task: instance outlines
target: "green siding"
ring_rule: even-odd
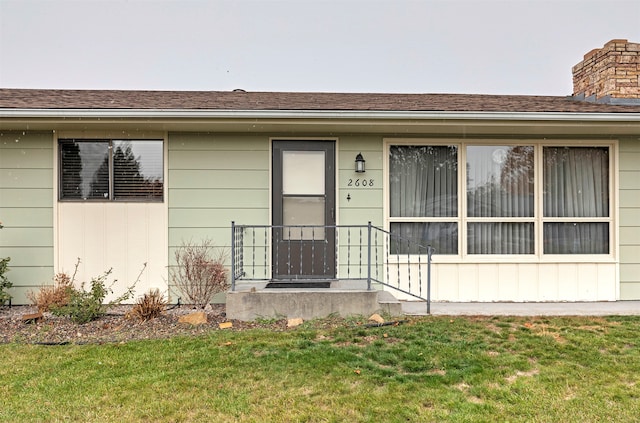
[[[622,300],[639,299],[640,297],[640,283],[621,283],[620,288],[620,297]]]
[[[383,214],[383,185],[384,179],[383,170],[383,141],[380,135],[345,135],[339,137],[337,157],[338,165],[337,190],[339,208],[338,221],[339,225],[366,225],[369,220],[374,225],[382,227],[384,223]],[[366,162],[366,171],[363,175],[354,171],[355,158],[358,153],[362,154]],[[367,181],[366,187],[363,183],[363,179]],[[351,200],[346,200],[348,195]]]
[[[36,281],[26,279],[22,274],[22,268],[39,267],[50,267],[51,271],[51,276],[53,276],[53,247],[12,247],[0,247],[0,257],[11,257],[10,265],[11,271],[9,279],[16,286],[36,286],[50,281],[50,277],[48,280],[40,280]]]
[[[640,264],[625,264],[627,265],[621,267],[620,272],[620,276],[621,280],[633,280],[633,278],[640,274]]]
[[[268,152],[264,151],[241,151],[223,151],[218,150],[208,151],[183,151],[175,150],[170,152],[171,156],[172,169],[199,170],[209,170],[213,169],[220,170],[251,170],[264,168],[264,161],[269,158]]]
[[[270,142],[271,134],[255,135],[170,133],[168,148],[168,162],[169,247],[169,260],[173,265],[175,249],[184,241],[211,238],[218,247],[229,248],[231,235],[230,223],[257,225],[270,224]],[[336,160],[338,171],[336,191],[338,208],[337,219],[340,225],[366,225],[369,220],[375,225],[383,225],[383,160],[382,137],[374,135],[338,135]],[[356,174],[354,170],[355,157],[359,152],[365,157],[367,169],[366,174]],[[250,253],[258,255],[260,264],[264,259],[265,250],[258,248]],[[366,185],[359,182],[356,187],[356,179],[367,179]],[[348,193],[352,200],[346,200]],[[263,244],[262,238],[257,244]]]
[[[625,150],[621,151],[619,161],[620,171],[633,171],[637,170],[638,163],[640,163],[640,151],[635,151]]]
[[[229,245],[231,238],[231,231],[230,227],[173,227],[170,226],[168,231],[169,243],[170,248],[179,246],[183,240],[186,241],[192,240],[209,239],[215,240],[220,243],[217,245]],[[173,257],[172,253],[169,257]]]
[[[635,245],[620,245],[620,256],[621,268],[629,264],[636,264],[640,263],[640,244],[636,241]],[[633,280],[621,281],[624,282],[636,282],[636,279],[640,279],[640,275],[636,275]]]
[[[7,277],[14,283],[14,287],[11,289],[12,301],[13,304],[29,304],[30,302],[27,297],[28,292],[37,292],[42,285],[51,284],[52,278],[52,270],[51,266],[38,266],[20,267],[12,266],[14,263],[12,256],[12,260],[9,264],[11,270],[7,273]],[[28,283],[17,284],[18,277],[24,281],[28,281]]]
[[[252,223],[263,221],[268,215],[268,208],[238,209],[231,207],[229,208],[213,208],[185,209],[171,208],[169,211],[169,228],[181,228],[230,227],[233,220],[247,224],[262,224],[260,223]]]
[[[213,169],[191,170],[173,170],[169,167],[169,190],[190,189],[202,189],[206,190],[215,189],[223,190],[228,189],[269,189],[269,173],[268,169],[247,170],[223,170]],[[171,158],[168,165],[171,166]]]
[[[338,197],[340,201],[341,210],[345,212],[356,209],[371,209],[375,210],[382,209],[378,203],[382,201],[381,200],[383,193],[382,187],[370,188],[359,188],[343,188],[338,190]],[[346,200],[348,195],[351,200]]]
[[[52,132],[8,131],[0,131],[0,149],[2,149],[3,154],[8,151],[14,149],[20,150],[25,149],[32,150],[39,149],[43,149],[52,151]]]
[[[383,140],[381,135],[348,135],[340,136],[338,146],[337,159],[338,163],[337,192],[339,208],[338,221],[339,225],[366,225],[370,221],[375,226],[383,227],[384,223],[383,208],[384,201],[383,194],[384,176],[383,171]],[[351,237],[351,249],[347,248],[349,236],[345,236],[344,230],[340,233],[338,251],[338,276],[365,277],[365,268],[360,265],[360,261],[366,261],[366,247],[361,250],[356,246],[362,241],[366,245],[367,229],[354,229],[350,231]],[[355,172],[355,157],[360,152],[365,160],[366,172],[361,174]]]
[[[170,133],[170,149],[174,151],[187,151],[191,150],[204,151],[263,151],[268,153],[269,149],[268,139],[270,135],[261,135],[251,134],[247,135],[227,134],[201,133]]]
[[[631,245],[638,244],[638,240],[640,240],[640,225],[633,227],[624,227],[620,232],[620,245]]]
[[[174,266],[176,249],[184,242],[197,242],[204,239],[211,239],[215,246],[227,253],[226,261],[230,261],[231,221],[247,224],[266,224],[270,223],[269,208],[269,181],[270,153],[268,135],[247,135],[196,133],[170,133],[168,137],[168,216],[169,264]],[[170,281],[170,290],[177,296],[181,296],[176,288]]]
[[[230,241],[230,229],[231,221],[247,224],[266,224],[270,223],[269,208],[269,170],[270,162],[269,135],[204,134],[196,133],[170,133],[169,137],[168,150],[168,166],[169,245],[176,248],[184,241],[211,238],[216,245],[228,245]]]
[[[169,191],[169,195],[173,203],[185,208],[234,208],[238,209],[255,208],[256,204],[269,204],[269,199],[268,190],[264,189],[247,189],[243,190],[223,188],[224,189],[211,189],[207,190],[197,189],[177,189]]]
[[[7,169],[51,169],[51,149],[41,148],[37,148],[27,149],[23,148],[17,149],[10,149],[3,149],[3,153],[0,157],[0,168]]]
[[[51,229],[51,225],[53,221],[53,209],[44,207],[33,206],[25,207],[21,205],[9,208],[2,207],[1,217],[2,221],[11,223],[12,227],[35,228],[46,228]],[[1,232],[0,243],[8,231],[11,227],[5,229]],[[0,198],[3,198],[1,193]]]
[[[621,190],[620,204],[618,205],[622,208],[627,209],[640,208],[640,197],[635,195],[633,191],[638,191],[636,190],[629,190],[633,192],[624,192],[628,190]]]
[[[640,142],[636,139],[621,139],[620,144],[620,155],[619,160],[620,168],[619,215],[620,237],[620,298],[624,300],[640,299]]]
[[[0,188],[18,189],[41,188],[53,188],[52,169],[29,169],[5,168],[0,171]]]
[[[50,282],[53,275],[53,184],[55,179],[53,175],[53,137],[51,133],[18,131],[20,132],[0,132],[0,219],[6,227],[0,231],[0,257],[11,257],[10,268],[7,276],[14,286],[11,290],[14,305],[28,303],[25,293],[36,290],[43,284]]]
[[[29,208],[44,208],[52,210],[53,188],[35,189],[0,188],[0,208],[24,208],[25,212]]]
[[[0,238],[0,247],[49,247],[53,245],[53,227],[25,227],[7,226],[2,231]],[[39,224],[43,224],[41,221]]]
[[[640,180],[638,177],[638,171],[632,171],[620,170],[620,190],[625,191],[635,191],[640,190]]]

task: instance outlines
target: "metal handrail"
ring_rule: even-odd
[[[323,261],[333,253],[335,262],[335,278],[342,280],[366,280],[368,290],[372,290],[372,281],[427,302],[427,312],[430,313],[431,291],[431,263],[435,249],[429,245],[425,246],[371,224],[363,225],[237,225],[234,220],[231,224],[232,235],[231,250],[231,291],[236,290],[236,282],[240,280],[259,281],[271,280],[274,271],[270,252],[273,247],[272,239],[275,230],[286,230],[290,237],[298,231],[302,238],[302,231],[306,229],[311,232],[313,239],[320,230],[333,234],[335,247],[331,254],[325,249],[318,254],[324,254]],[[426,293],[423,293],[422,267],[426,265]],[[287,256],[287,263],[295,262],[295,257]],[[303,259],[302,250],[300,248],[300,267]],[[259,255],[259,249],[264,250],[261,259]],[[313,244],[312,254],[317,253]],[[292,243],[292,239],[280,241]],[[390,251],[392,243],[396,251]],[[366,230],[366,241],[362,240]],[[367,259],[363,261],[363,252]],[[417,250],[418,254],[409,252]],[[358,254],[357,260],[352,257]],[[301,239],[293,241],[305,242]],[[357,237],[358,241],[351,240]]]

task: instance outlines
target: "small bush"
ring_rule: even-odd
[[[3,305],[13,297],[7,292],[7,289],[11,288],[13,285],[8,279],[5,274],[8,270],[8,264],[11,258],[7,257],[8,258],[0,258],[0,305]]]
[[[95,320],[105,315],[109,307],[120,304],[133,296],[133,291],[135,286],[146,267],[146,262],[133,285],[128,288],[125,293],[107,304],[103,303],[107,295],[113,293],[112,287],[116,280],[107,286],[106,282],[108,277],[111,273],[112,269],[107,270],[101,275],[92,279],[90,283],[90,288],[86,291],[84,281],[78,289],[72,285],[66,289],[70,298],[67,304],[60,306],[53,306],[50,311],[56,315],[69,317],[73,322],[81,324]],[[79,258],[76,267],[76,272],[80,262]]]
[[[128,314],[128,317],[137,319],[143,321],[147,321],[157,317],[164,313],[167,303],[163,296],[158,289],[153,289],[146,293],[136,301],[136,303]]]
[[[72,289],[75,276],[72,278],[67,274],[62,272],[55,275],[53,286],[42,286],[37,293],[31,292],[27,294],[28,299],[36,306],[40,312],[46,312],[56,307],[59,308],[68,304],[70,300],[70,294]]]
[[[215,256],[211,256],[214,246],[210,240],[204,240],[201,244],[197,245],[192,242],[185,242],[176,250],[175,255],[176,266],[171,268],[169,272],[172,281],[178,287],[189,303],[201,308],[210,303],[214,295],[224,291],[228,288],[227,277],[227,271],[224,265],[224,260],[227,252],[221,251]]]
[[[6,258],[0,258],[0,306],[11,300],[12,296],[6,291],[13,286],[12,284],[5,275],[8,270],[8,264],[10,260],[10,256]],[[4,228],[3,227],[2,222],[0,222],[0,229]]]

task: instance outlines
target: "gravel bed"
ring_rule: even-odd
[[[159,317],[145,322],[127,317],[127,313],[132,306],[122,305],[110,308],[107,315],[86,324],[76,324],[67,318],[55,316],[50,313],[44,313],[44,318],[37,322],[24,322],[22,316],[37,312],[36,306],[0,306],[0,343],[15,343],[48,345],[122,343],[136,340],[163,339],[179,336],[189,336],[200,335],[219,330],[240,330],[261,327],[277,330],[287,330],[287,320],[263,322],[255,322],[230,321],[226,319],[224,304],[218,304],[206,309],[207,323],[196,325],[177,322],[180,316],[203,310],[184,305],[167,310]],[[219,329],[219,323],[231,322],[233,327],[226,329]]]

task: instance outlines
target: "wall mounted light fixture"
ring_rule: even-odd
[[[364,173],[365,171],[365,161],[361,153],[358,153],[355,159],[355,172],[358,173]]]

